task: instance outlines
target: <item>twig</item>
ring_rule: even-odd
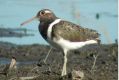
[[[14,77],[8,80],[14,80],[18,78],[16,77]]]
[[[39,77],[37,76],[30,76],[28,77],[19,77],[20,80],[28,80],[33,79]]]
[[[33,70],[38,68],[38,66],[34,67],[34,68],[30,70],[31,73]]]
[[[37,76],[31,76],[27,77],[14,77],[8,80],[18,80],[16,79],[24,80],[28,80],[33,79],[39,77]]]

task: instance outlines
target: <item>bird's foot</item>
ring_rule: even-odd
[[[59,80],[68,80],[68,76],[66,75],[62,76],[60,76]]]
[[[47,64],[43,61],[41,60],[42,61],[38,61],[37,66],[42,67],[44,65],[49,65]]]
[[[45,74],[50,75],[51,73],[51,71],[47,70],[42,73]]]
[[[59,80],[72,80],[71,76],[72,78],[71,73],[66,74],[68,75],[60,76]]]
[[[61,77],[62,75],[62,77],[67,75],[66,72],[62,72]]]

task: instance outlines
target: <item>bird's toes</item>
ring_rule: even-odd
[[[64,76],[60,76],[59,80],[68,80],[68,76],[66,75]]]
[[[44,65],[50,65],[48,64],[47,64],[43,61],[38,61],[37,66],[42,67]]]
[[[66,75],[60,76],[59,80],[72,80],[71,77],[71,73],[69,73]]]

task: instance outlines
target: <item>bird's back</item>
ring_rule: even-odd
[[[78,42],[90,40],[94,40],[99,39],[99,33],[98,33],[94,30],[86,28],[84,28],[80,26],[70,22],[66,21],[60,21],[59,23],[54,25],[52,31],[53,29],[52,33],[52,37],[58,38],[57,39],[61,37],[66,40],[73,42]]]

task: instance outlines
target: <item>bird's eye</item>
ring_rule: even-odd
[[[41,11],[42,16],[44,14],[46,13],[43,11]]]

